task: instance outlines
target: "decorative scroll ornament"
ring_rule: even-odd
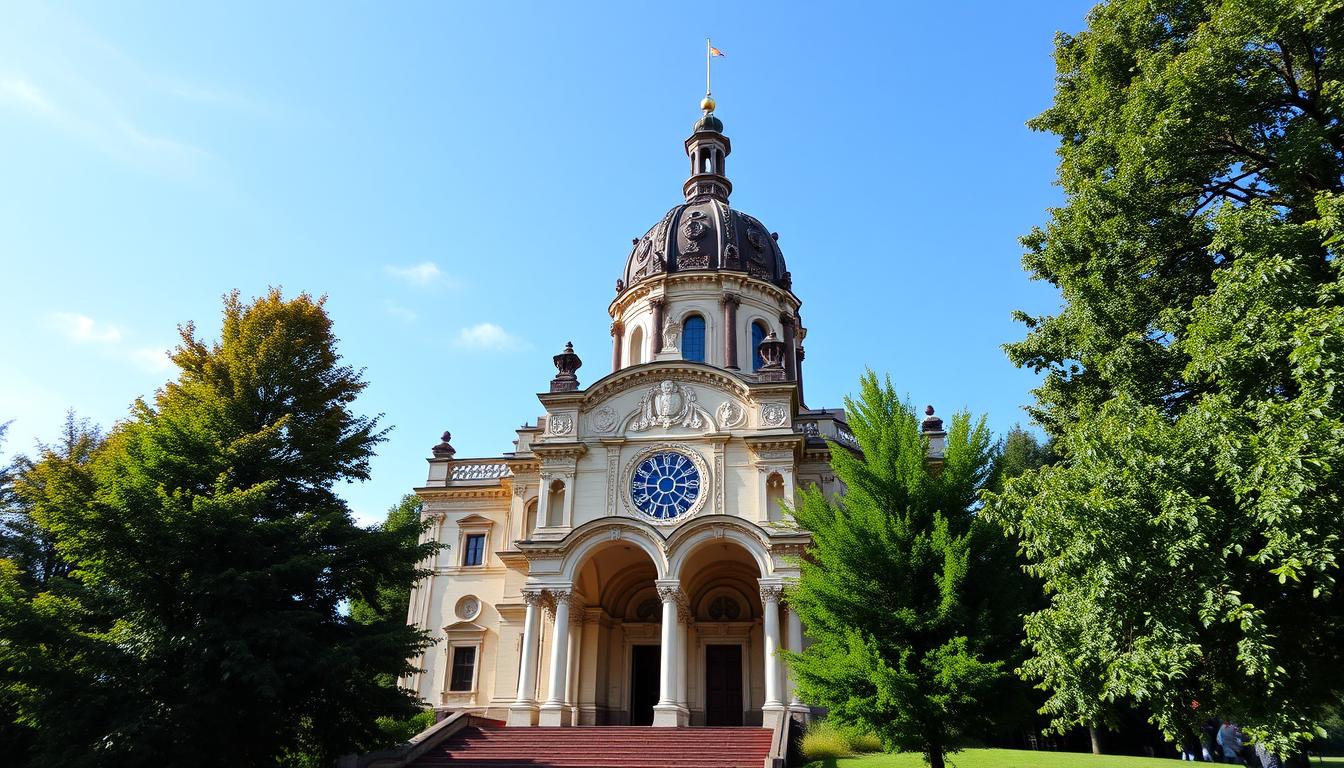
[[[735,402],[730,400],[721,404],[716,411],[716,415],[721,428],[733,428],[741,426],[744,422],[746,413],[744,408]]]
[[[630,431],[641,432],[657,427],[669,428],[675,426],[693,429],[704,429],[709,421],[708,414],[698,405],[695,393],[691,388],[670,380],[664,380],[649,390],[642,398],[629,426]]]
[[[561,414],[559,415],[551,415],[548,419],[548,431],[554,435],[566,435],[572,432],[574,424],[572,416]]]
[[[619,418],[618,414],[614,410],[607,406],[603,406],[593,414],[592,421],[594,430],[601,433],[610,433],[616,428]]]
[[[772,427],[778,427],[784,425],[787,420],[788,415],[787,411],[783,405],[778,403],[769,403],[762,406],[761,413],[762,422],[765,426]]]

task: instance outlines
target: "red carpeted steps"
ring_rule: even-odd
[[[567,728],[502,727],[485,724],[464,728],[410,764],[412,768],[761,768],[770,750],[772,733],[764,728],[571,727]]]

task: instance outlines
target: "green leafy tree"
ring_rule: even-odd
[[[1031,125],[1060,136],[1059,180],[1068,198],[1046,226],[1025,238],[1027,270],[1058,287],[1066,303],[1056,316],[1022,318],[1030,333],[1007,349],[1017,363],[1046,373],[1032,414],[1049,432],[1063,461],[1021,476],[990,502],[990,511],[1016,534],[1052,602],[1026,622],[1034,659],[1025,669],[1051,693],[1046,709],[1059,727],[1088,723],[1122,699],[1141,703],[1169,738],[1180,739],[1201,712],[1234,716],[1252,736],[1283,752],[1307,740],[1344,688],[1344,602],[1337,580],[1344,518],[1338,514],[1344,464],[1344,410],[1337,384],[1344,365],[1344,284],[1339,249],[1344,234],[1344,12],[1338,2],[1318,0],[1116,0],[1093,9],[1085,32],[1057,39],[1058,82],[1055,103]]]
[[[996,633],[995,603],[989,598],[1004,565],[991,555],[999,531],[977,519],[978,494],[990,478],[993,447],[983,418],[973,424],[965,412],[952,418],[942,464],[926,462],[927,444],[913,410],[870,371],[863,377],[858,400],[846,399],[849,422],[863,452],[857,455],[833,443],[831,465],[846,489],[843,496],[830,498],[814,487],[801,491],[794,514],[799,524],[811,531],[813,542],[801,566],[801,578],[788,597],[815,642],[800,654],[787,656],[802,698],[825,707],[841,726],[876,734],[888,749],[920,750],[933,768],[943,768],[945,755],[985,727],[996,707],[990,694],[1005,680],[1003,655],[1012,652],[1015,636]]]
[[[348,599],[376,600],[379,584],[418,578],[417,564],[433,550],[395,532],[359,527],[333,488],[337,483],[367,479],[374,446],[384,438],[376,419],[355,414],[350,406],[366,385],[358,372],[340,362],[324,302],[303,295],[287,300],[276,289],[248,304],[235,293],[226,297],[220,341],[207,344],[188,323],[172,356],[182,374],[114,428],[92,462],[95,489],[91,503],[56,505],[42,522],[83,587],[111,606],[117,619],[104,638],[126,657],[95,672],[121,693],[117,703],[99,714],[108,721],[98,739],[78,745],[94,755],[93,764],[123,766],[328,764],[336,755],[377,744],[382,738],[377,717],[411,715],[418,704],[411,694],[379,683],[380,675],[400,676],[428,639],[404,621],[360,624],[341,608]],[[78,691],[58,689],[50,697],[76,715],[85,707]]]
[[[412,582],[403,579],[392,578],[383,581],[377,585],[375,599],[371,602],[358,597],[350,601],[350,614],[355,621],[366,624],[382,621],[406,622]],[[408,493],[396,504],[389,508],[385,519],[380,527],[382,531],[399,536],[406,545],[415,546],[426,527],[421,518],[422,501],[415,493]]]

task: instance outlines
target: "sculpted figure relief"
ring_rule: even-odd
[[[647,392],[642,398],[629,426],[630,431],[646,431],[655,427],[669,428],[675,426],[702,430],[709,422],[708,415],[697,403],[695,393],[691,388],[670,380],[664,380]]]

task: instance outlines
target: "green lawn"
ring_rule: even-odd
[[[1051,752],[1001,749],[969,749],[948,757],[948,768],[1177,768],[1176,760],[1104,755],[1096,756],[1084,753]],[[878,754],[809,763],[808,767],[827,768],[922,768],[924,764],[920,755],[911,753],[897,754]],[[1311,760],[1312,767],[1344,768],[1344,757]],[[1202,767],[1216,764],[1196,763]]]

